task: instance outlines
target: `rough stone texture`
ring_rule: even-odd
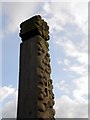
[[[40,118],[44,119],[48,118],[52,120],[54,120],[55,110],[53,109],[54,101],[54,95],[52,91],[53,88],[52,81],[50,78],[51,69],[50,64],[50,55],[48,51],[49,51],[49,45],[47,41],[48,39],[49,41],[49,28],[46,22],[38,15],[31,18],[22,23],[21,22],[20,28],[21,26],[20,35],[22,39],[22,42],[20,46],[20,62],[19,85],[18,104],[17,115],[17,119],[22,118]]]

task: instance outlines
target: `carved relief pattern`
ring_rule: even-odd
[[[39,89],[38,98],[38,118],[49,118],[54,119],[55,111],[53,108],[54,102],[54,95],[52,91],[53,87],[52,84],[52,80],[50,78],[51,69],[50,64],[50,54],[48,53],[49,49],[49,45],[47,41],[42,38],[42,39],[37,41],[37,53],[38,57],[37,55],[38,63],[37,71],[38,77],[38,91]]]
[[[55,111],[53,108],[54,102],[54,95],[52,89],[53,89],[52,80],[50,78],[51,69],[50,64],[50,58],[49,49],[49,45],[47,41],[49,40],[49,27],[46,22],[42,19],[40,15],[36,15],[38,16],[35,16],[29,19],[24,22],[21,23],[20,28],[21,28],[20,33],[20,37],[21,37],[23,42],[27,40],[30,40],[31,37],[34,37],[38,35],[40,37],[36,39],[34,39],[36,40],[32,43],[35,44],[37,48],[33,49],[37,51],[37,65],[35,69],[36,69],[38,80],[37,79],[38,83],[38,98],[37,105],[38,107],[37,118],[42,118],[42,119],[46,118],[50,118],[48,119],[50,120],[51,117],[52,120],[54,119]]]

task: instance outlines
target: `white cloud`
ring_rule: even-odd
[[[68,90],[68,85],[65,80],[60,80],[62,81],[58,81],[57,84],[56,82],[54,86],[55,90],[63,92],[61,93],[63,94],[69,94],[70,92],[69,88]]]
[[[9,87],[5,86],[1,87],[0,88],[0,99],[2,102],[2,117],[5,118],[14,118],[15,117],[16,109],[17,97],[17,93],[16,89],[10,86]],[[3,103],[6,99],[7,102]],[[0,109],[1,111],[1,107]]]
[[[88,5],[86,1],[86,3],[79,3],[81,4],[71,2],[67,3],[66,1],[66,3],[58,2],[45,2],[43,6],[42,4],[42,11],[39,11],[39,15],[40,14],[44,17],[46,17],[46,15],[50,16],[50,19],[47,18],[47,20],[50,26],[50,30],[51,32],[53,28],[54,28],[58,30],[59,30],[63,29],[63,25],[65,25],[65,23],[69,22],[69,21],[74,23],[74,22],[79,26],[82,28],[83,28],[84,32],[87,32],[85,28],[88,28],[86,27],[87,25],[87,20],[85,19],[88,15],[87,13],[88,9]],[[14,2],[10,3],[3,3],[3,13],[4,13],[10,17],[10,18],[7,28],[7,32],[8,30],[11,31],[15,31],[21,22],[35,14],[35,13],[37,9],[37,6],[41,3],[38,3],[38,1],[36,2],[28,2],[30,3],[26,2],[27,3],[20,2],[22,3],[17,2],[13,3]],[[82,11],[83,9],[83,13],[82,15]],[[81,26],[84,25],[84,27]],[[84,15],[84,19],[83,17]]]
[[[2,117],[5,118],[15,118],[16,117],[17,105],[17,98],[18,94],[16,89],[11,87],[3,86],[5,87],[0,88],[0,94],[1,92],[0,98],[2,98]]]
[[[44,11],[48,14],[52,12],[50,8],[50,4],[49,3],[45,3],[44,7],[43,8]]]
[[[50,8],[48,9],[51,9],[51,16],[49,20],[48,18],[48,20],[50,27],[50,31],[54,33],[57,29],[57,31],[63,30],[63,25],[68,21],[72,20],[73,22],[73,17],[68,14],[68,9],[71,3],[63,3],[54,2],[50,3]],[[48,15],[47,11],[46,12]]]
[[[51,17],[48,20],[50,26],[50,30],[53,36],[54,36],[54,40],[53,40],[59,47],[60,45],[60,49],[64,49],[63,50],[65,54],[65,57],[69,57],[71,58],[66,60],[66,58],[63,60],[61,60],[61,58],[57,60],[58,64],[64,64],[64,70],[73,72],[74,73],[81,75],[85,74],[87,79],[88,65],[88,38],[87,34],[88,22],[88,4],[87,2],[83,3],[74,3],[70,2],[72,3],[52,3],[48,5],[49,9],[49,13]],[[63,26],[69,23],[69,24],[74,25],[73,27],[73,29],[75,29],[73,32],[65,29],[67,28]],[[62,38],[61,35],[55,35],[56,32],[60,32],[63,31],[65,34]],[[79,41],[77,42],[76,42],[71,39],[75,38]],[[73,61],[77,63],[71,63],[73,62],[69,60],[71,59],[75,59]],[[81,37],[81,35],[84,35],[84,37]],[[80,38],[76,37],[79,35]],[[82,12],[82,8],[83,10],[83,15]],[[48,11],[45,12],[48,14]],[[75,28],[74,28],[75,25],[77,27]],[[51,15],[50,13],[51,11]]]
[[[11,95],[15,94],[15,88],[4,86],[2,87],[0,87],[0,100],[4,100],[6,98],[10,95]]]
[[[40,3],[36,2],[38,3],[33,2],[29,3],[26,2],[22,3],[24,2],[20,3],[16,2],[15,3],[12,2],[8,3],[3,3],[3,9],[2,14],[8,16],[9,20],[8,19],[7,27],[6,25],[3,31],[3,32],[8,33],[6,32],[10,33],[8,32],[14,32],[19,29],[19,26],[22,21],[24,21],[32,16],[34,13],[38,4]],[[7,23],[3,23],[3,27],[4,25],[5,24]],[[1,18],[4,19],[6,18]]]
[[[86,2],[82,3],[80,3],[72,4],[72,6],[71,11],[73,15],[74,12],[75,20],[75,21],[79,27],[83,30],[84,34],[85,32],[87,36],[88,32],[88,3]],[[73,8],[73,9],[72,10],[72,8]],[[75,9],[76,8],[78,9]],[[83,13],[83,14],[82,15],[82,13]]]
[[[75,98],[75,99],[83,101],[88,99],[88,77],[87,76],[83,76],[73,81],[76,86],[76,89],[73,90],[73,95]]]
[[[71,98],[65,95],[61,96],[58,100],[57,98],[56,103],[54,107],[55,107],[56,112],[56,116],[54,117],[59,118],[88,118],[88,106],[87,101],[81,102],[83,101],[76,101],[75,99],[71,99]]]
[[[74,74],[83,75],[83,74],[87,75],[87,69],[85,68],[81,65],[74,65],[70,66],[67,66],[69,67],[65,68],[66,71],[70,71],[76,73]]]
[[[64,59],[64,64],[68,66],[70,63],[71,62],[67,59]]]
[[[45,6],[48,6],[48,11],[47,8],[45,12],[44,10],[44,13],[49,14],[50,14],[50,19],[48,19],[48,20],[50,27],[51,33],[52,31],[52,29],[55,28],[57,30],[61,30],[63,29],[63,25],[66,25],[64,24],[71,22],[69,23],[73,23],[77,25],[82,31],[83,32],[87,35],[88,31],[88,18],[87,20],[88,16],[88,4],[86,1],[85,3],[81,2],[80,3],[78,2],[68,2],[70,3],[66,2],[52,2],[50,3],[46,3]],[[54,30],[53,33],[55,32]]]
[[[88,61],[88,54],[86,50],[86,47],[88,50],[88,45],[86,40],[86,44],[83,46],[84,45],[80,46],[82,45],[78,43],[78,46],[74,41],[73,43],[70,39],[69,41],[67,37],[66,39],[64,36],[64,38],[60,40],[60,39],[56,41],[56,44],[62,47],[63,47],[64,53],[65,51],[66,56],[68,56],[72,57],[82,64],[83,64],[87,65]],[[83,42],[82,40],[81,43]]]
[[[0,38],[2,41],[2,31],[0,31]]]
[[[59,64],[63,64],[67,66],[71,65],[70,64],[70,61],[69,60],[65,58],[64,60],[61,59],[57,59],[57,63]]]
[[[87,98],[88,90],[88,55],[87,51],[88,47],[87,41],[83,40],[81,41],[80,46],[78,43],[78,47],[75,42],[72,42],[72,41],[65,38],[62,41],[62,39],[57,41],[56,43],[60,46],[60,50],[62,48],[66,56],[67,57],[71,57],[71,60],[70,58],[68,59],[65,58],[63,61],[64,66],[63,70],[64,68],[65,72],[69,72],[67,71],[74,72],[72,73],[76,76],[77,75],[79,75],[79,77],[78,79],[77,77],[71,80],[74,81],[73,84],[75,87],[73,90],[73,94],[71,95],[75,97],[74,98],[78,100],[80,99],[82,101],[89,98]],[[68,89],[70,90],[69,87]],[[73,62],[72,60],[73,58]]]
[[[17,101],[18,100],[14,99],[13,100],[6,103],[2,110],[2,118],[16,118],[17,108]]]
[[[61,59],[57,59],[57,62],[58,64],[62,64],[63,63]]]

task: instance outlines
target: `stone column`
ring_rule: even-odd
[[[19,82],[18,99],[17,118],[17,119],[22,118],[43,118],[41,119],[49,118],[54,119],[55,112],[53,108],[54,102],[54,95],[52,91],[53,88],[52,81],[50,78],[51,69],[50,64],[50,54],[48,53],[49,49],[49,45],[47,41],[49,40],[49,28],[46,22],[42,19],[40,15],[37,15],[21,23],[20,28],[21,28],[20,32],[20,36],[22,40],[22,42],[20,45],[20,63],[19,78]]]

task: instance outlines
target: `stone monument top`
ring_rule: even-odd
[[[51,73],[50,58],[49,49],[49,43],[47,42],[49,39],[49,27],[46,22],[42,19],[40,15],[37,15],[25,21],[20,24],[20,36],[22,41],[20,44],[20,53],[19,78],[18,97],[17,119],[18,120],[19,120],[23,118],[29,118],[35,118],[35,120],[38,118],[40,118],[43,120],[47,120],[46,117],[49,120],[55,120],[54,115],[55,115],[55,111],[53,107],[55,102],[54,101],[53,86],[52,84],[53,80],[52,80],[50,75]]]
[[[49,27],[46,22],[42,19],[40,15],[35,15],[37,16],[34,16],[31,18],[21,23],[20,26],[21,30],[20,31],[20,36],[22,39],[22,41],[24,41],[30,38],[31,38],[36,35],[40,35],[41,37],[47,41],[48,39],[49,41],[49,34],[48,36],[49,32]]]

